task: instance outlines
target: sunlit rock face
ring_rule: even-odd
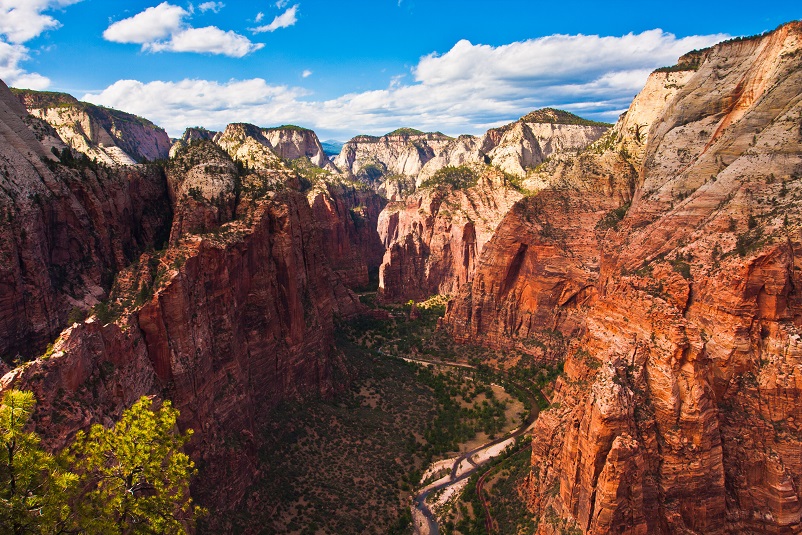
[[[726,43],[683,57],[671,72],[656,72],[612,131],[575,160],[554,166],[564,186],[547,189],[513,207],[481,255],[474,279],[449,306],[447,325],[461,338],[500,346],[543,335],[544,330],[569,336],[564,377],[557,382],[552,409],[540,415],[533,440],[532,473],[528,481],[530,506],[544,534],[571,526],[588,533],[794,533],[800,530],[800,374],[802,370],[799,248],[802,241],[798,203],[802,193],[802,106],[799,99],[802,25],[792,22],[765,36]],[[560,192],[567,192],[568,209],[560,216]],[[632,167],[634,191],[628,196],[627,165]]]

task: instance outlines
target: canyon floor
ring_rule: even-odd
[[[495,381],[499,378],[483,367],[482,371],[423,362],[467,362],[492,351],[480,348],[455,348],[448,335],[435,329],[444,312],[443,304],[422,305],[410,314],[409,304],[373,308],[372,313],[340,324],[336,344],[350,387],[330,400],[314,399],[282,403],[262,419],[259,437],[259,478],[248,490],[242,508],[226,518],[211,515],[199,524],[199,533],[233,532],[238,533],[409,533],[411,529],[410,503],[417,488],[440,473],[422,473],[432,463],[475,448],[517,429],[528,414],[523,394],[506,391]],[[512,472],[504,455],[471,478],[463,500],[463,486],[439,512],[444,521],[440,533],[484,533],[485,511],[474,507],[476,479],[483,474],[493,475],[484,496],[495,513],[505,519],[507,510],[524,510],[524,500],[516,493],[499,493],[494,489],[518,486],[529,471],[518,465]],[[517,444],[511,459],[527,458],[528,441]],[[361,294],[362,301],[375,306],[375,293]]]

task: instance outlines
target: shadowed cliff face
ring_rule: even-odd
[[[138,257],[141,252],[164,241],[171,218],[171,209],[167,201],[165,175],[158,167],[146,166],[110,168],[75,162],[70,167],[56,164],[57,159],[43,147],[27,124],[33,125],[39,135],[48,129],[31,118],[3,83],[0,87],[0,159],[4,170],[0,175],[0,212],[3,224],[0,228],[0,282],[0,356],[12,357],[18,353],[27,358],[38,353],[63,329],[72,308],[86,310],[104,297],[116,272]]]
[[[163,253],[142,255],[139,262],[118,277],[108,306],[118,318],[105,326],[95,317],[64,332],[55,345],[52,356],[5,375],[2,386],[32,389],[39,400],[35,420],[49,447],[60,447],[79,429],[95,421],[110,422],[142,394],[170,399],[181,412],[179,426],[197,431],[190,447],[203,470],[195,491],[201,501],[215,508],[233,507],[256,475],[253,433],[257,422],[275,403],[289,398],[331,394],[344,381],[333,378],[339,367],[332,353],[333,316],[349,317],[359,309],[358,301],[331,269],[311,209],[304,195],[290,189],[253,197],[244,194],[237,207],[237,218],[203,234],[187,232]],[[244,187],[255,177],[245,176]]]
[[[486,170],[475,186],[464,189],[443,186],[420,189],[402,201],[390,203],[380,215],[377,228],[386,248],[380,271],[379,297],[384,301],[397,302],[412,299],[425,299],[434,294],[453,295],[464,285],[471,281],[479,255],[496,229],[497,224],[514,203],[522,197],[522,193],[507,183],[505,176],[496,170]]]
[[[308,195],[298,191],[299,177],[274,156],[271,165],[247,171],[211,140],[200,140],[177,150],[165,173],[157,168],[126,167],[69,169],[39,160],[47,154],[21,119],[22,110],[0,107],[5,131],[4,157],[16,167],[5,179],[20,192],[10,197],[8,206],[29,215],[21,229],[7,226],[5,235],[11,254],[20,243],[39,244],[19,253],[23,263],[31,257],[40,264],[22,264],[26,288],[5,298],[12,305],[5,317],[21,322],[14,305],[32,311],[27,332],[9,321],[4,326],[3,343],[53,340],[64,321],[47,308],[63,297],[52,289],[52,269],[65,265],[65,285],[84,283],[102,299],[101,276],[119,271],[102,314],[64,330],[47,356],[8,372],[2,379],[2,388],[32,389],[38,400],[34,421],[48,448],[61,448],[81,429],[94,422],[111,423],[142,394],[170,400],[181,412],[180,427],[196,430],[190,449],[202,472],[193,493],[214,510],[234,507],[257,474],[254,430],[274,405],[282,400],[312,396],[329,396],[348,382],[333,351],[334,316],[347,318],[362,308],[346,285],[366,285],[368,266],[377,266],[383,251],[374,223],[382,204],[376,194],[332,186]],[[175,210],[168,246],[163,250],[145,252],[153,223],[141,214],[162,206],[167,218]],[[149,177],[161,189],[145,189],[148,203],[131,192]],[[38,238],[28,243],[21,232]],[[19,217],[17,212],[3,212],[5,217]]]
[[[561,220],[553,210],[546,213],[552,236],[566,235],[565,247],[558,253],[559,239],[544,240],[542,223],[532,224],[525,218],[534,203],[552,206],[556,190],[525,200],[508,214],[482,256],[474,281],[450,306],[447,319],[453,331],[469,339],[500,345],[506,336],[527,337],[544,327],[574,334],[550,410],[541,414],[533,442],[533,472],[528,482],[530,504],[544,534],[573,526],[589,533],[677,533],[798,532],[802,515],[799,412],[802,305],[798,291],[802,284],[798,255],[802,224],[797,205],[802,195],[802,106],[801,97],[802,25],[793,22],[761,38],[723,44],[700,53],[699,70],[655,74],[609,138],[598,141],[599,155],[587,154],[562,175],[578,188],[571,194],[572,220]],[[626,158],[638,171],[637,187],[623,221],[599,180],[588,179],[611,163],[621,165]],[[622,175],[611,169],[613,185]]]

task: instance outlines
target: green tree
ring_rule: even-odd
[[[86,433],[79,433],[69,455],[70,462],[81,478],[77,497],[74,502],[77,526],[80,531],[91,534],[183,534],[201,511],[192,504],[188,486],[190,476],[196,472],[193,462],[181,450],[191,435],[191,429],[182,434],[175,432],[178,411],[166,400],[157,411],[152,410],[152,401],[144,396],[124,413],[120,421],[110,429],[96,424]]]
[[[68,490],[75,484],[77,476],[59,467],[54,456],[43,450],[37,434],[24,430],[36,403],[33,392],[11,390],[4,393],[0,410],[0,532],[13,534],[46,533],[60,533],[69,512],[66,500]]]

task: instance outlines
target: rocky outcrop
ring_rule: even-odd
[[[346,143],[334,162],[341,172],[357,177],[368,183],[377,185],[389,176],[397,175],[415,178],[427,162],[439,154],[452,139],[440,133],[427,133],[407,128],[402,128],[380,137],[363,135],[355,137]]]
[[[151,161],[167,158],[170,147],[170,140],[166,132],[149,121],[140,117],[116,110],[78,101],[72,96],[61,93],[40,92],[28,90],[15,90],[17,96],[31,115],[45,121],[53,127],[65,144],[93,160],[108,165],[129,165],[144,161]]]
[[[307,192],[307,198],[313,212],[313,216],[322,234],[322,243],[324,251],[334,272],[347,287],[354,289],[367,287],[370,281],[370,272],[378,269],[382,262],[385,248],[377,231],[379,215],[387,202],[370,189],[356,187],[352,184],[341,183],[331,180],[319,185]]]
[[[0,230],[0,325],[0,356],[10,358],[19,353],[23,358],[39,354],[65,325],[69,316],[77,317],[105,296],[116,272],[129,264],[144,250],[162,244],[172,219],[163,172],[154,166],[142,166],[111,169],[73,161],[71,167],[54,163],[55,157],[39,143],[34,132],[26,125],[39,126],[27,121],[27,112],[5,85],[0,84],[0,159],[4,170],[0,174],[0,214],[3,224]]]
[[[634,190],[636,175],[631,165],[616,154],[597,155],[588,153],[578,157],[558,162],[542,172],[538,182],[543,189],[517,202],[504,216],[476,263],[475,274],[470,284],[464,287],[449,304],[446,319],[455,337],[461,341],[481,340],[486,344],[504,348],[518,340],[536,337],[544,331],[558,331],[567,336],[574,335],[581,326],[584,308],[595,295],[601,267],[604,225],[599,222],[608,215],[625,210]]]
[[[494,169],[484,169],[475,186],[463,189],[446,186],[434,186],[422,188],[402,201],[391,202],[379,216],[378,229],[386,250],[379,274],[379,298],[388,302],[425,299],[434,294],[454,295],[460,287],[471,281],[478,258],[503,216],[523,195],[520,190],[508,182],[503,174]]]
[[[142,394],[171,400],[181,413],[179,426],[196,430],[189,447],[203,473],[194,491],[201,502],[215,509],[233,507],[257,475],[254,430],[275,403],[289,398],[331,394],[344,383],[333,378],[340,368],[332,349],[335,316],[348,317],[359,309],[358,301],[331,268],[317,223],[305,195],[287,186],[282,192],[266,191],[250,184],[262,180],[257,172],[242,175],[242,191],[232,219],[216,221],[214,229],[187,229],[184,205],[194,199],[181,193],[188,182],[215,177],[214,183],[198,182],[200,204],[207,208],[210,189],[229,174],[214,175],[209,169],[233,164],[226,154],[210,142],[200,142],[179,153],[174,171],[190,160],[195,164],[182,174],[169,175],[176,206],[172,245],[163,252],[146,254],[118,277],[103,315],[97,315],[65,331],[47,356],[5,374],[1,386],[32,389],[39,400],[34,420],[48,447],[59,448],[78,430],[93,422],[110,422]],[[210,198],[228,194],[225,186]]]
[[[167,179],[170,197],[174,210],[174,216],[170,239],[170,243],[177,243],[182,236],[188,233],[202,233],[212,230],[229,221],[234,217],[240,185],[239,170],[229,156],[219,147],[210,141],[198,141],[177,152],[167,165]]]
[[[546,108],[531,113],[515,122],[489,131],[480,137],[467,135],[452,138],[439,133],[425,133],[409,128],[402,128],[380,137],[370,136],[357,136],[345,144],[334,162],[340,171],[371,185],[392,201],[399,201],[444,167],[453,166],[490,164],[505,172],[521,177],[555,153],[581,150],[598,139],[608,130],[610,125],[588,121],[567,112]]]
[[[528,490],[531,510],[540,520],[541,534],[572,528],[588,533],[797,533],[802,525],[799,406],[801,286],[799,259],[802,221],[797,210],[802,164],[801,99],[802,24],[796,22],[761,37],[728,42],[683,58],[677,67],[653,74],[646,88],[611,133],[578,158],[574,171],[555,174],[576,187],[570,212],[586,228],[584,244],[569,240],[562,254],[547,253],[546,246],[559,247],[559,239],[543,240],[544,223],[527,224],[524,208],[535,200],[522,201],[507,217],[483,254],[474,280],[449,307],[448,321],[456,335],[500,346],[507,337],[538,337],[538,326],[570,334],[564,370],[552,396],[553,408],[541,414],[535,428]],[[629,210],[606,210],[605,176],[615,186],[620,177],[611,167],[631,163],[639,174]],[[549,234],[575,240],[582,234],[575,224],[550,210],[542,220],[553,227]],[[555,192],[536,196],[553,206]]]
[[[513,123],[494,129],[488,130],[482,137],[470,136],[460,136],[445,146],[441,152],[427,163],[418,175],[418,185],[430,178],[440,169],[447,166],[458,166],[470,163],[487,163],[515,176],[523,177],[530,170],[536,167],[555,154],[567,152],[578,152],[597,140],[609,130],[610,125],[586,120],[565,111],[546,108],[532,112]]]
[[[313,165],[331,170],[335,170],[325,153],[316,134],[311,130],[291,125],[264,129],[263,134],[277,155],[281,158],[287,160],[295,160],[301,158],[308,158]]]

